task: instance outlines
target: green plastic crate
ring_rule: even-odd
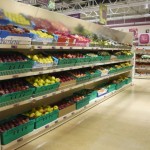
[[[0,63],[0,71],[6,71],[13,70],[24,69],[28,68],[31,69],[34,63],[34,61],[27,59],[27,61],[23,62],[10,62]]]
[[[126,78],[125,84],[128,84],[132,82],[132,78],[128,78],[127,80]]]
[[[69,58],[58,59],[54,57],[53,56],[54,60],[54,63],[57,64],[58,67],[63,67],[70,66],[74,66],[76,63],[77,62],[77,58],[73,58],[67,59]]]
[[[7,104],[5,103],[9,104],[15,102],[17,102],[29,99],[32,95],[35,89],[36,88],[30,88],[26,90],[25,90],[12,93],[8,94],[7,94],[0,96],[0,106],[3,106]]]
[[[76,102],[76,109],[79,109],[87,105],[88,103],[89,105],[89,97],[88,96],[86,97],[85,98],[81,100]]]
[[[24,68],[25,69],[18,69],[14,70],[16,69],[12,70],[8,70],[0,71],[0,76],[2,76],[9,75],[23,73],[32,71],[30,70],[32,69],[28,69]]]
[[[116,84],[116,90],[117,90],[123,87],[126,83],[125,79],[124,81],[120,82],[121,83]]]
[[[116,90],[116,84],[111,84],[106,88],[108,89],[108,93],[109,93]]]
[[[1,134],[1,141],[2,145],[5,145],[25,135],[33,131],[34,129],[34,120],[30,120],[30,121],[26,123],[19,126],[13,128],[9,130],[2,133]]]
[[[79,65],[88,64],[90,62],[90,58],[89,57],[85,57],[83,58],[76,58],[76,64],[74,65]]]
[[[102,60],[102,56],[98,56],[96,57],[90,57],[90,62],[94,62],[92,63],[96,62],[100,62]]]
[[[84,82],[90,79],[90,75],[87,74],[87,75],[79,78],[75,77],[76,78],[76,82],[79,83]]]
[[[116,57],[118,58],[116,59],[126,59],[125,55],[120,55]]]
[[[96,98],[97,96],[97,91],[94,91],[88,94],[89,100],[90,101]]]
[[[35,96],[43,95],[48,93],[53,92],[58,89],[58,88],[60,84],[59,82],[57,83],[55,83],[50,85],[38,87],[35,87],[34,97]]]
[[[117,72],[117,69],[114,68],[113,70],[109,70],[109,74],[113,74]]]
[[[41,127],[57,119],[59,115],[59,110],[55,110],[52,112],[42,116],[35,119],[35,124],[34,128],[36,129]]]
[[[97,78],[101,76],[101,72],[99,71],[95,71],[95,73],[89,73],[90,77],[90,79]]]
[[[100,56],[102,57],[101,60],[102,61],[106,61],[110,60],[111,56]]]

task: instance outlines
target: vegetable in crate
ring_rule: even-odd
[[[60,79],[58,78],[53,77],[55,76],[45,75],[42,75],[40,76],[29,77],[25,79],[32,85],[36,87],[45,86],[60,82]]]
[[[54,63],[53,62],[53,58],[50,56],[46,56],[42,54],[35,54],[37,55],[33,54],[31,55],[27,55],[27,57],[39,63],[46,64]]]
[[[0,133],[2,133],[11,129],[18,126],[26,123],[30,121],[29,120],[27,117],[19,116],[15,118],[1,124],[0,125]]]
[[[29,87],[25,81],[20,79],[14,79],[16,80],[12,80],[8,81],[9,80],[5,81],[1,81],[0,84],[0,95],[3,95],[11,93],[25,90],[29,89]]]
[[[30,118],[36,118],[42,116],[46,114],[52,113],[54,110],[58,110],[58,106],[55,105],[54,107],[48,106],[43,106],[35,108],[32,108],[32,110],[24,114],[26,116]]]

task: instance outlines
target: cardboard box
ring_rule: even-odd
[[[75,110],[76,110],[76,104],[73,104],[59,111],[59,117],[61,117]]]
[[[59,89],[62,89],[74,86],[75,84],[76,86],[76,80],[69,80],[71,81],[64,82],[60,84]]]

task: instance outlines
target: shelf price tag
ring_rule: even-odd
[[[43,72],[39,72],[39,74],[43,74]]]
[[[36,48],[41,49],[42,49],[42,46],[39,46]]]
[[[14,78],[18,78],[20,76],[17,74],[12,76]]]
[[[21,138],[16,141],[19,142],[23,141],[23,138]]]
[[[46,129],[50,127],[49,125],[46,125],[45,128]]]
[[[47,98],[49,96],[45,95],[44,94],[43,98]]]
[[[17,45],[11,45],[12,50],[13,49],[16,49],[17,47]]]
[[[19,103],[17,103],[12,106],[16,107],[19,106]]]

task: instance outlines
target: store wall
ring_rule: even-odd
[[[131,26],[125,27],[121,27],[111,28],[117,30],[124,32],[129,32],[129,29],[133,28],[137,28],[138,29],[138,33],[145,33],[147,28],[148,29],[150,30],[150,25],[143,25],[139,26]]]

